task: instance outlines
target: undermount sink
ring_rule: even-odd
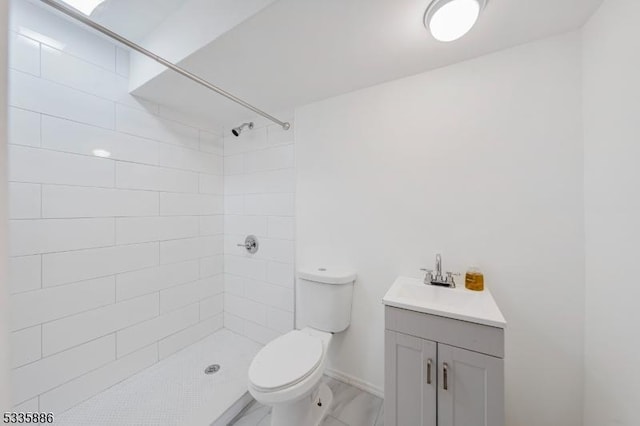
[[[383,298],[383,303],[389,306],[461,320],[505,329],[506,322],[491,294],[488,290],[477,292],[458,287],[450,288],[426,285],[420,279],[407,277],[398,277]]]

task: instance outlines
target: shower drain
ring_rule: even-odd
[[[205,374],[213,374],[219,371],[220,369],[220,365],[216,364],[214,364],[209,366],[204,370]]]

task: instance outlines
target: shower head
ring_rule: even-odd
[[[243,123],[242,125],[232,129],[232,134],[237,137],[240,135],[244,127],[248,127],[251,131],[253,129],[254,125],[254,123],[253,122],[249,122],[247,123]]]

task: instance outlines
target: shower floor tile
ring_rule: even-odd
[[[210,424],[223,413],[246,392],[247,372],[251,361],[262,346],[229,330],[223,329],[103,392],[56,417],[55,425],[92,426],[107,426],[146,425],[163,426],[182,425],[197,426]],[[220,364],[221,368],[216,374],[204,375],[204,369],[211,364]]]

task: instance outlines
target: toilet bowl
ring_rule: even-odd
[[[270,342],[256,355],[249,369],[249,392],[259,403],[272,406],[271,424],[282,426],[316,426],[322,421],[331,403],[332,395],[327,385],[321,382],[332,334],[308,328],[301,330],[294,330]]]
[[[347,269],[321,268],[302,268],[298,273],[297,287],[299,295],[297,310],[305,313],[306,327],[300,330],[293,330],[269,342],[254,358],[249,368],[248,387],[250,393],[258,402],[272,407],[271,426],[318,426],[325,416],[331,404],[333,396],[328,386],[321,382],[333,333],[342,332],[349,326],[353,286],[356,276],[355,272]]]

